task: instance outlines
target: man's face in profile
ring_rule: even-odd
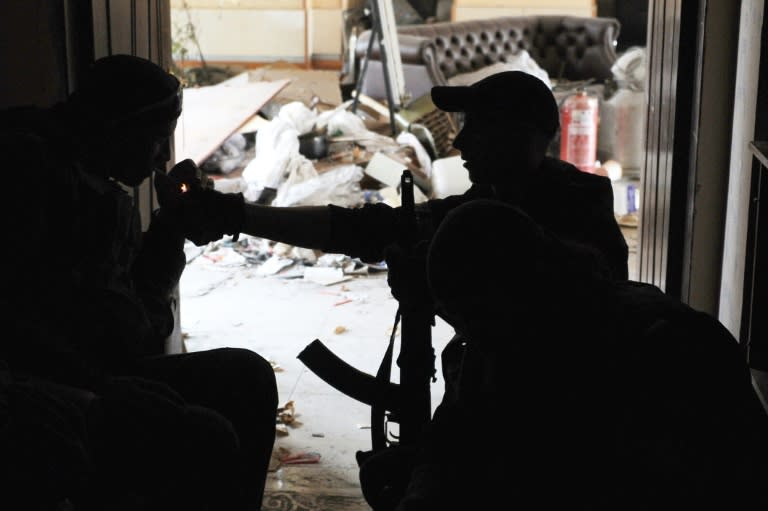
[[[454,140],[453,146],[461,151],[471,181],[476,184],[498,184],[514,179],[515,175],[535,170],[539,165],[543,156],[541,139],[544,137],[538,128],[522,119],[508,118],[497,112],[466,112],[464,126]]]
[[[110,144],[110,176],[128,186],[139,186],[156,168],[163,169],[170,158],[170,140],[176,125],[176,120],[172,122],[152,125],[121,137],[116,137],[113,144]]]

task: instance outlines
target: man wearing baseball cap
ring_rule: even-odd
[[[520,71],[509,71],[492,75],[470,86],[439,86],[432,89],[431,97],[437,107],[447,112],[464,113],[464,125],[454,141],[454,147],[460,150],[473,183],[496,185],[522,175],[541,166],[547,146],[559,127],[558,107],[550,90],[540,79]],[[503,171],[505,160],[520,167],[517,171]]]
[[[471,180],[475,184],[490,188],[492,197],[517,205],[539,223],[561,237],[597,248],[606,258],[616,278],[626,279],[628,250],[613,213],[613,194],[609,179],[581,171],[569,163],[546,156],[547,149],[559,127],[559,111],[555,99],[548,86],[538,78],[521,71],[508,71],[489,76],[472,85],[455,87],[446,86],[434,87],[431,94],[434,104],[445,111],[463,113],[463,127],[454,140],[454,147],[460,150]]]

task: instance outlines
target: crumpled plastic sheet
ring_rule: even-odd
[[[297,101],[293,101],[282,106],[278,113],[277,118],[288,124],[292,127],[301,135],[308,133],[313,130],[318,115],[316,110],[308,108],[303,102]]]
[[[639,90],[643,90],[645,81],[647,68],[646,63],[646,50],[642,47],[631,47],[619,56],[612,66],[611,71],[616,81],[623,85]]]
[[[318,128],[326,128],[327,132],[330,136],[351,135],[356,135],[365,133],[369,131],[360,117],[347,109],[352,101],[347,101],[335,109],[319,114],[316,120],[316,124]]]
[[[245,198],[253,202],[257,200],[262,189],[266,187],[277,189],[287,175],[296,167],[301,165],[306,158],[299,154],[299,148],[298,131],[286,121],[276,118],[260,129],[256,139],[256,151],[254,159],[244,168],[242,176],[248,183],[248,188],[245,193]]]
[[[344,167],[327,177],[318,176],[312,162],[299,153],[299,136],[315,129],[326,128],[331,135],[360,134],[368,131],[361,118],[345,109],[349,101],[333,110],[318,115],[316,111],[297,101],[282,106],[276,117],[259,130],[256,140],[255,157],[244,169],[242,175],[248,185],[244,193],[246,199],[253,202],[257,201],[264,187],[278,190],[274,205],[283,206],[305,204],[310,205],[332,203],[340,205],[357,205],[360,201],[360,193],[355,187],[359,179],[347,184],[337,180],[342,177],[355,179],[356,172]],[[325,197],[317,187],[330,185],[343,187],[337,191],[327,190]]]
[[[287,182],[279,188],[273,205],[283,207],[304,205],[304,206],[333,204],[344,207],[352,207],[360,204],[363,200],[363,194],[360,184],[363,174],[363,168],[357,165],[344,165],[307,179]]]
[[[209,172],[220,172],[226,174],[230,173],[243,163],[246,157],[246,151],[247,141],[244,135],[240,133],[235,133],[225,140],[222,144],[202,165],[203,170]]]

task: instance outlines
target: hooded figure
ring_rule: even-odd
[[[397,506],[398,511],[433,509],[490,509],[492,505],[528,509],[653,509],[662,507],[701,508],[714,505],[742,509],[767,503],[768,445],[764,434],[768,419],[751,384],[749,370],[739,344],[718,321],[667,296],[654,286],[628,281],[616,281],[591,248],[564,242],[537,224],[520,209],[498,201],[478,200],[458,207],[446,216],[433,238],[427,257],[428,279],[438,313],[464,336],[466,347],[453,393],[447,394],[434,415],[429,435],[417,459],[405,497]],[[484,257],[505,263],[503,272],[478,272],[472,258],[475,246],[484,246]],[[493,427],[498,441],[483,442],[476,432]],[[464,242],[471,234],[474,244]]]

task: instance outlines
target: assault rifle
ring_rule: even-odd
[[[357,453],[357,460],[360,465],[369,455],[391,446],[418,444],[431,418],[431,395],[430,388],[435,372],[435,356],[431,340],[431,328],[434,323],[433,311],[404,311],[398,308],[389,344],[376,375],[372,376],[353,367],[332,353],[320,340],[316,339],[297,356],[308,368],[327,383],[346,395],[371,406],[371,451]],[[397,242],[408,255],[418,239],[413,186],[413,177],[410,171],[404,170],[401,179],[401,206],[406,226]],[[402,328],[400,347],[397,363],[400,369],[400,384],[390,382],[395,337],[399,322]],[[399,424],[399,432],[396,436],[388,431],[389,422]]]

